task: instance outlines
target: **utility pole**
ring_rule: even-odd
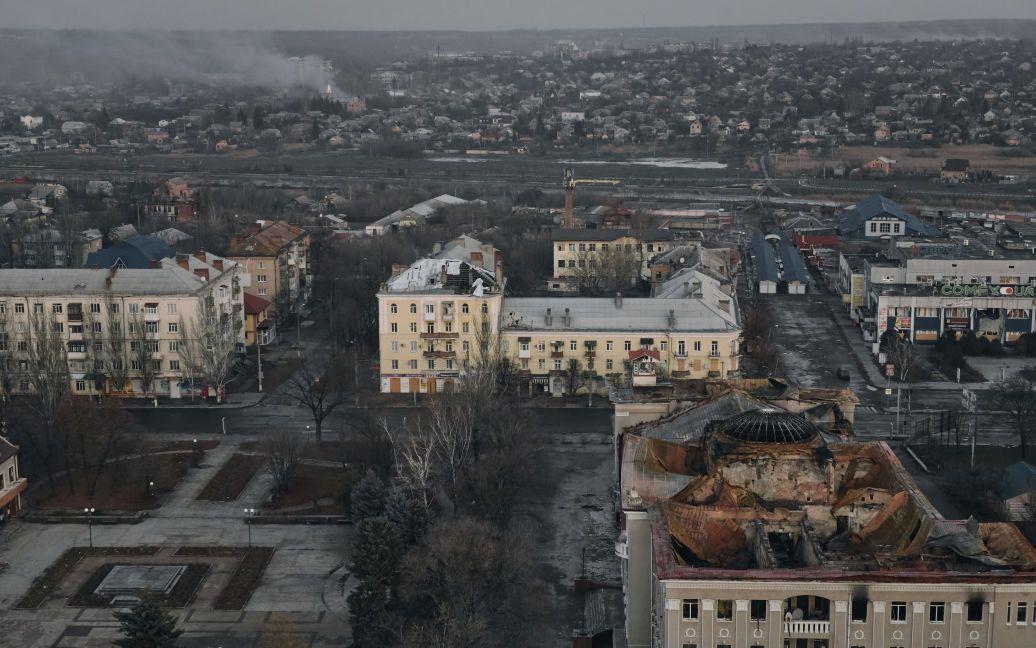
[[[258,329],[256,331],[256,336],[257,357],[258,371],[257,375],[258,379],[258,390],[261,394],[263,391],[263,374],[262,363],[261,348],[262,346]]]

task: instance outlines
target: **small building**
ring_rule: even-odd
[[[1006,467],[1004,471],[1001,494],[1001,505],[1003,514],[1009,521],[1027,521],[1035,519],[1036,507],[1036,465],[1023,460]]]
[[[903,236],[941,236],[941,232],[936,228],[923,222],[917,217],[909,213],[899,204],[883,196],[875,194],[844,211],[838,217],[838,233],[843,239],[866,238],[885,238]]]
[[[147,235],[131,236],[108,248],[92,252],[87,256],[84,266],[90,268],[106,268],[117,267],[121,269],[128,268],[142,269],[156,266],[161,259],[173,256],[173,251],[170,246],[158,237]]]
[[[659,351],[648,348],[641,348],[629,352],[629,362],[631,367],[632,383],[635,386],[654,386],[657,382],[657,377],[660,361],[660,355]]]
[[[877,158],[866,163],[861,167],[863,172],[868,175],[875,176],[889,176],[892,172],[897,160],[883,156]]]
[[[271,343],[276,339],[276,326],[274,320],[268,315],[272,302],[247,292],[244,296],[245,322],[245,343],[247,347],[254,347],[257,343],[263,347]]]
[[[960,158],[948,158],[943,161],[940,173],[940,178],[944,181],[952,183],[958,183],[966,181],[970,170],[970,164],[969,160]]]
[[[21,493],[27,488],[27,479],[23,478],[19,472],[18,455],[19,448],[4,437],[0,435],[0,524],[21,510]]]

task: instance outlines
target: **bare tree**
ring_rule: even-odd
[[[189,371],[196,372],[216,394],[217,402],[222,402],[226,385],[230,382],[237,359],[236,354],[239,337],[243,324],[237,311],[225,312],[219,308],[211,291],[200,299],[197,316],[190,322],[185,322],[182,318],[179,326],[181,338],[180,340],[181,358],[190,359],[181,365],[181,370],[187,365]]]
[[[912,402],[912,385],[914,372],[920,360],[920,356],[911,342],[897,337],[884,345],[884,349],[890,362],[894,364],[898,381],[908,383],[908,410]]]
[[[1010,417],[1019,439],[1022,458],[1027,458],[1027,449],[1029,440],[1036,426],[1036,382],[1029,378],[1019,375],[995,382],[992,394],[996,406]]]
[[[436,440],[430,429],[419,424],[410,429],[393,430],[389,425],[386,418],[381,418],[381,426],[386,436],[392,440],[397,478],[408,491],[418,497],[424,509],[428,510],[433,502],[432,485],[436,462]]]
[[[22,375],[33,391],[38,416],[41,423],[41,432],[39,436],[32,434],[27,435],[28,441],[47,472],[52,492],[54,490],[53,473],[53,454],[55,450],[56,435],[55,420],[58,409],[69,389],[71,376],[62,326],[55,318],[52,311],[46,311],[40,303],[38,311],[35,304],[29,315],[29,324],[24,347],[24,369]]]
[[[641,279],[642,264],[639,254],[616,244],[606,250],[581,253],[578,257],[574,275],[581,293],[589,295],[610,295],[618,291],[627,290]]]
[[[298,434],[285,430],[277,430],[266,435],[263,440],[263,449],[268,469],[273,479],[275,494],[283,494],[289,489],[293,481],[298,464],[299,455],[300,439]]]
[[[154,393],[154,382],[157,375],[157,368],[153,360],[153,355],[159,351],[157,336],[157,322],[147,322],[140,313],[130,316],[128,325],[131,366],[135,373],[140,377],[144,398]]]
[[[317,442],[321,442],[323,424],[326,418],[340,405],[346,401],[348,395],[344,383],[341,379],[342,374],[334,370],[338,365],[337,357],[332,356],[323,368],[317,368],[307,362],[287,381],[286,388],[287,395],[297,404],[309,409],[313,417]]]

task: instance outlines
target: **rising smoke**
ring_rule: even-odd
[[[9,30],[0,33],[0,85],[30,81],[52,84],[68,83],[79,79],[95,83],[111,83],[133,78],[161,79],[251,85],[282,89],[300,85],[319,91],[332,81],[332,73],[318,57],[291,57],[277,50],[266,35],[259,33],[225,32],[104,32]]]

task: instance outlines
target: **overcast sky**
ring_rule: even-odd
[[[519,28],[732,25],[779,23],[851,22],[987,18],[1036,18],[1036,0],[579,0],[0,0],[0,12],[7,27],[117,29],[138,28],[161,29],[338,29],[419,30],[444,29],[490,30]]]

